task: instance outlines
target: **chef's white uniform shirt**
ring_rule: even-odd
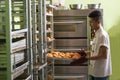
[[[95,38],[93,40],[92,49],[93,53],[92,51],[91,56],[94,56],[99,54],[99,50],[100,46],[104,46],[108,48],[107,59],[93,60],[90,61],[89,72],[89,74],[95,77],[103,77],[110,76],[112,73],[111,59],[110,46],[109,37],[107,33],[105,31],[102,26],[96,31],[95,36]]]

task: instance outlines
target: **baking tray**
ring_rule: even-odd
[[[51,57],[47,57],[48,59],[53,60],[61,60],[66,61],[64,60],[72,61],[76,59],[71,58],[61,58]]]
[[[52,57],[48,57],[48,60],[50,60],[54,62],[54,64],[69,64],[76,65],[80,65],[87,62],[87,60],[84,60],[84,57],[87,55],[81,51],[84,51],[82,50],[80,51],[69,51],[72,52],[76,52],[80,54],[81,56],[81,58],[80,59],[68,58],[60,58]],[[65,52],[65,51],[64,50],[64,52]]]

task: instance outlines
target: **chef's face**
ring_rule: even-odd
[[[93,19],[94,18],[89,18],[89,22],[91,29],[97,29],[99,23],[100,22]]]

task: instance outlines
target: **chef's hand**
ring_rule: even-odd
[[[79,50],[78,53],[82,56],[86,56],[85,50]]]
[[[81,59],[78,59],[84,62],[88,61],[88,60],[87,56],[82,56],[84,57],[81,57]]]

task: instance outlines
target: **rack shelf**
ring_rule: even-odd
[[[29,63],[30,62],[27,62],[22,65],[18,67],[12,71],[12,75],[13,79],[14,79],[19,76],[23,73],[24,73],[24,71],[27,67]]]
[[[23,52],[16,52],[18,53],[11,54],[11,65],[15,65],[21,62],[23,62],[25,57],[24,56],[25,53]]]
[[[19,34],[14,34],[13,33],[12,38],[18,38],[25,37],[25,33],[21,33]]]
[[[12,48],[12,52],[14,52],[24,49],[26,49],[26,39],[22,39],[24,40],[20,40],[16,42],[12,43],[11,48],[12,46],[11,50]]]
[[[47,61],[46,63],[40,64],[35,65],[35,68],[38,70],[40,70],[47,66]]]

